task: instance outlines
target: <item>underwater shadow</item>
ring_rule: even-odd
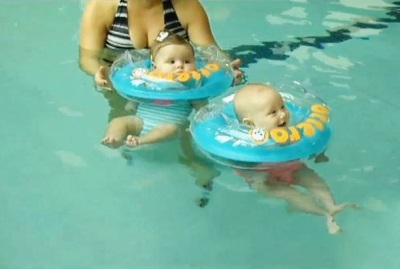
[[[242,61],[242,67],[249,67],[249,64],[256,63],[261,59],[280,60],[285,60],[291,56],[285,53],[293,51],[302,46],[313,47],[319,49],[323,49],[326,44],[340,43],[352,39],[351,33],[356,29],[383,29],[388,28],[390,23],[400,23],[400,1],[397,1],[392,4],[396,7],[389,7],[383,8],[387,11],[385,13],[388,17],[374,19],[376,20],[372,22],[359,22],[333,30],[327,30],[327,35],[323,36],[316,36],[296,37],[290,41],[265,41],[260,44],[254,45],[242,45],[226,50],[233,59],[240,58]],[[362,37],[361,39],[369,40],[369,37]]]

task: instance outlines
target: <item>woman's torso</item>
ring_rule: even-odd
[[[132,21],[136,18],[130,18],[128,15],[128,0],[120,0],[117,9],[113,22],[110,28],[106,37],[105,47],[114,50],[123,50],[136,49],[132,42],[131,36],[135,36],[135,31],[129,28],[129,21]],[[186,30],[181,23],[178,18],[171,0],[162,0],[164,23],[163,28],[182,36],[188,40],[188,35]],[[157,29],[157,32],[162,30],[164,29]],[[149,47],[147,43],[145,47]],[[156,21],[153,17],[152,20]]]

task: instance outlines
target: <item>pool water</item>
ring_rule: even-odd
[[[122,158],[119,151],[106,148],[100,143],[109,115],[109,102],[93,89],[92,80],[81,71],[77,65],[79,25],[84,2],[70,1],[2,1],[0,12],[2,20],[0,42],[2,50],[0,68],[2,95],[0,107],[2,117],[0,161],[0,269],[56,268],[65,269],[185,268],[290,269],[399,269],[400,229],[400,164],[399,159],[400,71],[400,2],[377,0],[299,1],[219,1],[203,0],[204,5],[210,17],[213,30],[219,44],[233,56],[241,57],[248,81],[278,83],[298,80],[311,92],[323,98],[333,110],[334,137],[328,150],[329,162],[320,164],[309,162],[309,166],[324,178],[337,202],[354,202],[361,206],[360,210],[347,209],[336,216],[343,230],[339,235],[328,234],[324,217],[300,212],[288,212],[285,201],[269,198],[251,188],[230,168],[215,166],[222,174],[215,178],[209,202],[205,207],[199,207],[195,201],[204,194],[187,167],[179,162],[180,151],[177,140],[135,151],[131,163]]]

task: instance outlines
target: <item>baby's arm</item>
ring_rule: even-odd
[[[126,146],[135,147],[140,145],[149,144],[160,142],[171,138],[177,134],[180,129],[179,125],[171,123],[167,124],[164,124],[157,126],[150,131],[150,132],[140,137],[128,136],[126,143],[128,145]]]

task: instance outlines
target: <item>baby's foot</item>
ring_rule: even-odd
[[[338,233],[342,231],[341,228],[335,220],[333,216],[331,215],[327,215],[327,228],[329,233],[333,235]]]
[[[209,198],[200,198],[196,200],[196,203],[199,207],[204,208],[209,202]]]
[[[122,146],[126,137],[127,133],[126,134],[126,129],[124,126],[124,118],[115,118],[109,123],[105,132],[104,138],[102,140],[102,144],[111,148],[117,148]]]
[[[128,135],[126,139],[126,143],[125,141],[126,146],[131,147],[138,147],[140,143],[139,142],[139,138],[131,135]]]
[[[120,140],[114,137],[110,136],[105,136],[102,140],[102,144],[110,148],[117,148],[123,145],[123,144],[122,140]]]
[[[347,208],[359,209],[359,205],[354,203],[345,203],[338,205],[334,205],[333,207],[329,209],[330,214],[334,215],[342,211]]]

